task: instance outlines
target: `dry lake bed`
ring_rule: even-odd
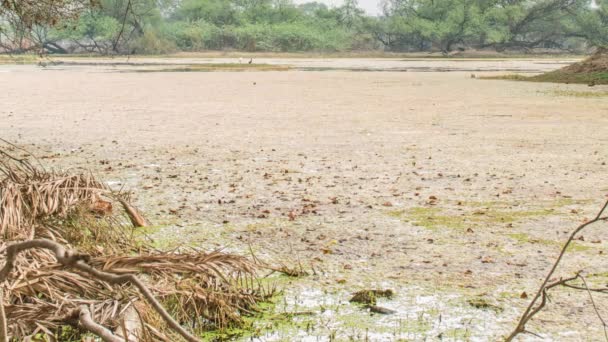
[[[488,75],[542,72],[559,68],[573,60],[539,59],[476,60],[420,59],[260,59],[253,62],[290,68],[265,71],[238,71],[206,69],[202,72],[177,72],[176,67],[240,62],[236,59],[116,58],[110,60],[71,58],[55,65],[0,65],[0,136],[31,151],[53,168],[89,168],[115,188],[133,189],[136,204],[155,225],[147,232],[159,248],[185,247],[226,250],[250,255],[273,264],[301,268],[310,275],[294,279],[274,273],[266,278],[284,291],[250,332],[231,332],[247,341],[339,341],[500,340],[511,330],[570,233],[580,223],[594,216],[608,196],[608,88],[481,79]],[[586,292],[559,288],[545,310],[528,328],[548,341],[602,341],[604,332]],[[605,223],[586,229],[570,250],[557,276],[570,276],[581,269],[594,287],[608,287],[608,228]],[[353,292],[366,289],[391,289],[396,295],[377,304],[396,312],[390,315],[375,314],[348,301]],[[605,316],[608,298],[598,293],[594,298]],[[542,340],[530,334],[521,340]]]

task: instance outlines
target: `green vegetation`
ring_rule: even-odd
[[[479,77],[479,79],[486,80],[500,80],[521,81],[530,81],[532,77],[519,74],[508,74],[506,75],[487,76],[483,76]]]
[[[558,70],[558,71],[551,72],[535,76],[526,76],[517,74],[494,76],[490,76],[480,77],[480,79],[493,80],[529,81],[530,82],[562,83],[567,84],[591,84],[595,85],[608,84],[608,72],[575,74],[567,74],[563,73]],[[579,92],[555,91],[552,95],[564,96],[587,97],[601,97],[606,96],[606,92]]]
[[[3,64],[33,64],[37,62],[37,60],[35,56],[31,55],[12,55],[14,56],[6,55],[0,55],[0,63]]]
[[[529,234],[523,233],[513,233],[506,235],[509,237],[517,241],[518,244],[537,243],[537,244],[548,245],[555,245],[558,243],[557,242],[549,240],[543,239],[535,239],[531,238]]]
[[[544,239],[534,239],[529,235],[525,233],[514,233],[506,235],[515,240],[520,244],[524,244],[533,243],[537,244],[546,245],[561,246],[561,242],[557,241],[550,240]],[[575,241],[570,243],[570,244],[567,250],[569,252],[578,252],[587,251],[592,249],[592,247],[585,245]]]
[[[487,299],[478,297],[479,298],[473,298],[468,300],[467,303],[471,306],[477,309],[486,310],[490,310],[494,311],[498,313],[502,312],[504,310],[502,308],[490,303]]]
[[[567,74],[558,70],[556,71],[534,76],[527,76],[516,74],[480,77],[480,79],[493,80],[527,81],[532,82],[560,83],[569,84],[608,84],[608,72],[594,73],[571,74]],[[605,96],[606,93],[596,92],[555,92],[554,95],[566,96],[589,97],[598,97]]]
[[[435,229],[439,227],[444,227],[456,229],[465,229],[467,220],[464,216],[460,216],[442,215],[440,210],[436,208],[415,207],[405,212],[407,218],[415,225],[424,227],[428,229]]]
[[[581,62],[573,64],[558,70],[534,76],[527,77],[520,75],[510,75],[487,77],[484,79],[498,79],[520,81],[547,82],[556,83],[572,83],[587,84],[591,86],[603,84],[608,84],[608,49],[600,48],[593,56]]]
[[[589,84],[608,84],[608,71],[604,72],[578,73],[565,73],[560,70],[555,71],[547,73],[540,75],[534,76],[526,80],[532,81],[539,82],[562,83]]]
[[[50,0],[58,10],[49,14],[36,2],[24,11],[5,6],[0,13],[0,46],[4,51],[27,52],[40,46],[52,53],[92,52],[106,54],[124,53],[161,54],[177,51],[226,50],[280,52],[307,51],[333,52],[366,50],[407,52],[418,51],[435,51],[449,54],[467,49],[484,49],[528,51],[535,48],[585,51],[590,46],[608,46],[608,5],[607,1],[573,0],[508,1],[502,0],[393,0],[385,2],[381,16],[368,16],[358,5],[357,0],[347,0],[337,7],[330,7],[320,2],[297,4],[290,0],[74,0],[79,6],[66,5],[66,1]]]
[[[540,217],[550,215],[554,213],[553,209],[534,208],[526,210],[511,208],[506,203],[498,202],[472,202],[462,204],[467,206],[467,210],[463,212],[447,212],[435,207],[416,207],[403,211],[393,211],[388,213],[388,215],[399,218],[412,223],[412,224],[430,229],[448,228],[462,230],[462,229],[480,227],[496,224],[507,224],[516,222],[528,218]]]

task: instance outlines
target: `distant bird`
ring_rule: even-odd
[[[476,75],[475,74],[471,74],[471,78],[474,79],[476,78]]]
[[[38,65],[42,67],[47,67],[48,65],[49,64],[44,61],[40,61],[39,60]]]
[[[248,63],[248,64],[252,64],[253,63],[253,59],[251,58],[249,62]]]

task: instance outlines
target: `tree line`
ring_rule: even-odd
[[[0,5],[0,52],[25,52],[40,48],[52,53],[69,53],[84,52],[108,54],[131,53],[151,54],[181,51],[227,50],[286,52],[312,51],[329,52],[364,50],[380,50],[396,52],[439,51],[448,54],[454,51],[473,49],[517,50],[548,49],[583,51],[595,47],[608,45],[608,0],[383,0],[381,14],[377,16],[366,15],[355,0],[345,0],[341,6],[331,7],[319,2],[296,4],[291,0],[47,0],[39,3],[25,0],[5,0]],[[40,20],[46,16],[53,16],[53,20]]]

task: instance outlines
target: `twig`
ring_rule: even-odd
[[[586,280],[583,276],[579,276],[583,282],[583,283],[591,301],[593,308],[599,320],[601,321],[603,328],[606,340],[607,342],[608,340],[608,335],[607,326],[606,322],[601,315],[597,306],[595,302],[592,294],[587,284]]]
[[[577,234],[588,226],[601,221],[606,221],[608,218],[602,216],[608,207],[608,201],[606,201],[602,208],[593,220],[584,223],[575,229],[564,245],[559,255],[537,292],[519,320],[518,324],[512,333],[507,337],[506,341],[509,342],[513,340],[518,334],[527,332],[526,325],[531,318],[543,308],[546,303],[546,291],[552,287],[559,285],[563,285],[569,281],[579,278],[581,274],[578,274],[573,278],[566,279],[566,281],[559,281],[548,286],[548,284],[560,263],[569,246]],[[536,302],[542,297],[540,305],[535,308]]]
[[[123,198],[117,197],[117,199],[123,207],[132,224],[135,228],[146,227],[147,223],[144,217],[131,205],[125,200]]]
[[[58,262],[66,267],[70,267],[89,274],[89,275],[113,285],[120,285],[129,283],[135,286],[159,315],[163,318],[170,328],[177,332],[188,341],[193,342],[198,342],[199,340],[187,331],[178,323],[171,316],[139,278],[132,274],[117,275],[112,273],[97,270],[87,263],[89,256],[66,250],[63,246],[53,241],[44,239],[36,239],[10,244],[6,249],[6,263],[0,271],[0,283],[4,282],[13,268],[17,255],[21,252],[31,249],[37,248],[50,250],[54,253]]]

